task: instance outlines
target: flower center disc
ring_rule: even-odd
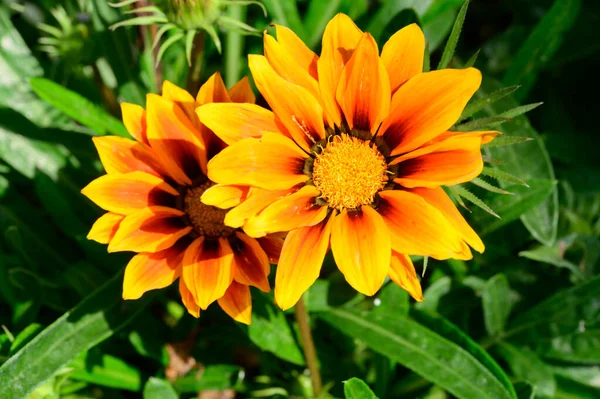
[[[368,142],[346,134],[342,134],[333,137],[321,153],[316,156],[313,165],[313,183],[320,190],[322,198],[326,200],[331,208],[340,210],[344,208],[353,209],[363,205],[367,205],[373,202],[375,194],[384,187],[388,179],[386,172],[388,167],[383,156],[376,147]]]
[[[203,193],[215,183],[208,181],[201,185],[188,189],[184,201],[184,210],[189,218],[191,224],[199,235],[211,237],[227,237],[233,233],[235,229],[224,225],[224,220],[225,216],[228,211],[202,203],[200,199]]]

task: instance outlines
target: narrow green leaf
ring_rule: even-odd
[[[438,70],[446,68],[449,64],[452,59],[457,43],[459,39],[462,28],[466,15],[469,3],[469,0],[466,0],[460,10],[457,17],[446,45],[440,61],[437,68]]]
[[[477,50],[465,64],[464,67],[466,68],[473,67],[476,61],[481,50]]]
[[[583,273],[576,264],[569,261],[562,256],[563,250],[559,241],[553,246],[539,245],[531,249],[525,251],[521,251],[518,255],[532,260],[549,264],[570,270],[574,277],[579,280],[583,280],[585,277]]]
[[[492,141],[488,143],[483,145],[483,147],[488,148],[507,146],[521,143],[533,140],[533,139],[529,137],[509,136],[500,135]]]
[[[477,119],[454,126],[452,130],[464,132],[467,132],[479,130],[484,130],[504,123],[510,120],[510,118],[503,116],[493,116],[491,117],[486,117]]]
[[[222,51],[222,47],[220,39],[217,32],[214,27],[215,26],[210,26],[206,28],[206,31],[209,35],[213,41],[217,50],[220,55]]]
[[[423,63],[423,72],[429,72],[431,68],[430,61],[430,51],[428,43],[426,43],[425,47],[425,51]]]
[[[499,181],[503,181],[508,183],[517,184],[525,187],[529,187],[529,185],[519,178],[501,170],[485,166],[484,167],[481,173],[482,175],[491,177]]]
[[[401,320],[369,314],[365,315],[356,311],[337,309],[319,314],[321,318],[334,327],[355,338],[359,339],[372,349],[407,367],[460,398],[495,399],[516,398],[497,377],[468,352],[453,342],[435,333],[410,319]]]
[[[126,6],[140,1],[142,0],[125,0],[120,2],[114,3],[108,3],[109,6],[117,8]]]
[[[452,193],[465,199],[482,209],[496,218],[500,219],[502,218],[480,199],[472,193],[465,188],[460,185],[452,186],[451,185],[450,189]]]
[[[304,358],[300,349],[293,335],[284,313],[279,308],[275,306],[270,298],[263,294],[259,294],[253,297],[253,308],[252,323],[248,328],[248,332],[250,340],[262,349],[268,351],[281,358],[298,365],[304,365]]]
[[[101,108],[89,100],[75,92],[71,91],[52,81],[42,78],[31,78],[30,85],[37,95],[75,120],[88,127],[100,135],[109,134],[117,135],[123,137],[130,137],[130,136],[121,122],[106,112]]]
[[[538,345],[537,352],[543,357],[548,359],[571,363],[584,364],[600,364],[600,328],[594,328],[582,331],[578,330],[571,334],[566,335],[553,338],[551,341],[543,341]]]
[[[477,99],[473,98],[465,108],[462,113],[457,123],[470,117],[483,109],[487,106],[515,92],[520,86],[516,85],[502,88],[495,91],[490,94]]]
[[[157,31],[156,35],[152,44],[152,49],[155,49],[158,45],[159,44],[162,37],[166,32],[174,28],[177,28],[176,25],[169,23],[162,25]]]
[[[151,377],[144,386],[143,395],[143,399],[178,399],[178,395],[170,383],[164,380],[153,377]]]
[[[357,378],[352,378],[349,380],[344,382],[344,393],[346,399],[378,399],[373,392],[365,382]]]
[[[28,326],[15,337],[10,347],[9,356],[15,353],[19,350],[26,344],[34,338],[43,328],[42,324],[33,323]]]
[[[534,103],[516,107],[502,113],[499,115],[510,119],[517,117],[515,116],[518,116],[524,114],[538,107],[544,103],[542,102],[537,102],[539,103]]]
[[[565,35],[573,25],[580,10],[580,0],[556,0],[546,13],[521,47],[510,64],[503,81],[505,85],[519,84],[523,86],[516,96],[518,101],[526,98],[535,83],[538,73],[551,59],[560,46]]]
[[[162,44],[159,49],[156,60],[156,64],[157,66],[160,62],[165,52],[170,46],[184,37],[184,33],[180,30],[175,30]]]
[[[514,146],[496,147],[483,149],[486,155],[504,162],[501,169],[529,183],[533,180],[544,181],[555,181],[553,167],[543,141],[531,126],[526,116],[520,115],[502,125],[502,131],[505,136],[531,137],[533,140]],[[549,196],[520,216],[522,222],[535,239],[546,245],[552,245],[556,238],[558,223],[558,191],[554,185]],[[508,96],[485,107],[485,112],[492,117],[519,105],[512,97]],[[484,97],[486,93],[498,90],[498,83],[488,79],[483,81],[483,88],[479,91]],[[500,181],[500,187],[507,188],[508,184]]]
[[[163,11],[159,8],[155,6],[144,6],[142,7],[137,7],[130,10],[124,12],[124,14],[134,14],[149,13],[153,13],[158,16],[163,15],[164,17],[164,15]]]
[[[483,213],[475,214],[474,217],[482,227],[481,234],[487,234],[500,228],[517,219],[537,206],[548,198],[551,194],[556,185],[556,182],[544,180],[529,180],[530,187],[518,186],[509,187],[513,195],[509,196],[493,196],[488,200],[489,204],[501,217],[501,219],[494,219]]]
[[[500,194],[509,195],[513,195],[511,192],[501,189],[491,184],[480,178],[475,178],[470,181],[470,182],[488,191]]]
[[[507,278],[502,274],[497,274],[487,281],[484,286],[481,293],[485,324],[488,334],[493,337],[501,334],[504,330],[505,325],[511,310],[512,304],[510,300],[510,289]]]
[[[167,23],[168,19],[163,15],[153,15],[151,16],[143,16],[137,17],[122,21],[110,26],[110,30],[114,31],[120,27],[133,26],[139,26],[150,25],[154,24]]]
[[[118,358],[107,354],[103,354],[95,350],[86,353],[82,353],[70,362],[68,367],[74,370],[70,377],[72,379],[87,382],[97,385],[136,392],[141,391],[141,372],[136,368],[130,365]]]
[[[194,38],[196,34],[195,30],[191,29],[186,32],[185,43],[185,49],[186,59],[188,63],[190,67],[192,62],[191,58],[193,45]]]
[[[516,347],[507,343],[501,343],[495,347],[494,351],[500,355],[508,364],[512,372],[516,377],[525,381],[535,386],[536,390],[541,396],[550,397],[554,397],[556,389],[556,384],[552,372],[546,364],[538,358],[536,354],[530,350]]]
[[[62,316],[38,335],[0,367],[0,384],[3,388],[3,394],[9,398],[24,398],[40,385],[52,377],[56,372],[79,354],[109,337],[131,321],[136,315],[144,309],[154,296],[146,294],[142,299],[125,303],[121,300],[122,280],[122,273],[118,273],[102,287],[88,297],[76,307]]]

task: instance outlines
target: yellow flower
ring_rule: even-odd
[[[400,30],[386,43],[380,55],[376,42],[369,33],[363,33],[346,15],[338,14],[325,28],[320,57],[315,54],[289,29],[276,25],[277,40],[266,34],[264,38],[265,56],[250,55],[249,66],[257,86],[273,111],[268,111],[252,104],[209,104],[197,109],[200,120],[230,145],[208,163],[210,179],[221,184],[246,184],[271,192],[257,192],[249,198],[262,205],[256,217],[243,221],[226,215],[226,225],[234,219],[251,236],[258,237],[275,232],[289,232],[283,247],[276,275],[275,299],[283,309],[291,308],[318,277],[324,257],[330,246],[338,267],[350,285],[365,295],[374,295],[388,276],[418,300],[422,300],[422,291],[409,254],[428,256],[438,259],[471,259],[469,245],[481,253],[485,249],[482,241],[469,226],[441,187],[469,181],[480,173],[483,166],[480,145],[492,140],[499,132],[453,132],[448,130],[457,120],[467,102],[480,86],[481,74],[475,68],[445,70],[422,73],[425,39],[419,27],[414,24]],[[214,205],[222,199],[218,188],[208,190],[202,201]]]
[[[164,83],[162,96],[151,94],[147,95],[147,110],[135,104],[122,103],[123,121],[128,131],[136,140],[107,136],[93,139],[107,174],[93,181],[82,190],[83,194],[108,212],[97,220],[87,238],[108,244],[108,252],[127,251],[138,252],[126,267],[123,288],[123,298],[137,300],[145,291],[166,287],[180,277],[179,286],[183,302],[191,314],[198,317],[200,312],[216,299],[225,312],[238,321],[249,324],[251,317],[251,301],[249,285],[268,292],[270,288],[267,277],[270,269],[269,261],[276,264],[283,240],[274,237],[251,238],[240,230],[222,224],[226,210],[203,204],[200,199],[203,193],[215,184],[206,177],[208,161],[227,145],[199,122],[194,110],[198,105],[221,102],[252,103],[256,100],[246,78],[227,91],[219,74],[214,74],[201,88],[195,100],[188,92],[168,82]],[[243,203],[249,191],[249,186],[218,186],[229,195],[219,205],[225,208]]]

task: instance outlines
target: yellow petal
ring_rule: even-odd
[[[132,213],[140,209],[155,205],[161,205],[168,201],[172,201],[173,197],[179,195],[178,191],[176,190],[159,177],[142,172],[138,171],[124,174],[112,174],[99,177],[86,186],[81,192],[92,201],[105,210],[125,215]]]
[[[337,126],[341,126],[341,112],[336,101],[336,92],[341,73],[345,65],[351,57],[363,34],[362,32],[347,15],[339,13],[327,25],[323,34],[321,55],[317,63],[319,82],[324,109],[329,118]]]
[[[304,161],[308,156],[297,147],[295,143],[283,135],[274,133],[265,133],[261,139],[248,138],[240,141],[226,148],[209,161],[208,177],[212,181],[223,184],[231,184],[250,185],[271,190],[278,190],[287,189],[297,184],[307,181],[309,177],[303,173]]]
[[[276,270],[275,293],[276,302],[284,311],[295,305],[302,295],[317,279],[326,253],[329,247],[329,241],[331,230],[331,224],[330,220],[314,226],[304,227],[291,231],[286,238],[283,246],[279,263]]]
[[[262,211],[266,207],[280,198],[290,193],[291,190],[281,190],[273,191],[252,187],[249,191],[248,196],[242,203],[228,212],[225,217],[224,222],[227,226],[238,228],[243,226],[249,219],[254,217]]]
[[[196,302],[190,290],[186,286],[183,278],[180,278],[179,283],[179,290],[182,298],[182,302],[188,311],[189,314],[197,318],[200,316],[200,308]]]
[[[160,177],[160,168],[155,158],[150,151],[146,149],[138,142],[118,136],[101,136],[99,137],[93,137],[92,140],[98,152],[102,164],[107,173],[126,173],[136,171],[140,171],[155,175]]]
[[[279,263],[279,260],[284,241],[282,238],[276,237],[271,235],[263,237],[257,239],[262,248],[267,255],[271,264],[275,264]]]
[[[197,239],[189,246],[184,255],[182,266],[182,275],[188,288],[191,292],[197,304],[204,310],[213,302],[223,296],[225,292],[233,280],[233,253],[230,245],[227,239],[219,237],[218,241],[211,240],[207,240],[202,236]]]
[[[142,107],[136,104],[122,102],[121,105],[121,109],[123,122],[126,129],[138,142],[143,144],[148,145],[146,134],[146,112]]]
[[[381,58],[387,70],[390,79],[391,91],[394,92],[403,84],[411,78],[422,72],[425,47],[425,38],[423,33],[419,26],[413,23],[401,29],[389,38],[382,50]]]
[[[345,208],[340,214],[334,217],[331,235],[331,242],[332,250],[337,266],[344,275],[347,282],[358,291],[369,296],[374,295],[381,287],[389,271],[391,255],[390,233],[381,216],[371,206],[363,206],[358,210],[347,211]]]
[[[342,71],[336,93],[337,101],[343,111],[346,120],[350,128],[365,131],[375,132],[389,112],[391,93],[389,79],[384,66],[379,57],[377,44],[374,39],[369,33],[365,33],[359,43],[352,56]]]
[[[108,244],[116,233],[122,220],[123,220],[125,216],[110,212],[108,212],[96,220],[86,238],[90,240],[93,240],[102,244]]]
[[[181,217],[185,214],[182,211],[164,206],[152,206],[135,212],[129,215],[122,221],[118,230],[108,246],[108,252],[129,251],[155,253],[166,249],[172,246],[182,237],[188,234],[193,228],[186,225]]]
[[[226,185],[218,184],[211,187],[204,192],[201,197],[201,200],[204,204],[214,206],[223,209],[228,209],[237,206],[246,199],[250,188],[249,186],[231,185]]]
[[[197,108],[196,112],[201,122],[228,145],[232,144],[246,138],[260,138],[265,131],[276,132],[278,128],[275,122],[275,117],[272,112],[264,108],[254,104],[243,103],[211,103]]]
[[[317,98],[306,89],[282,78],[275,71],[264,56],[249,55],[249,66],[258,89],[271,107],[279,122],[286,128],[290,135],[299,146],[308,152],[313,144],[325,138],[325,129],[323,119],[323,110]]]
[[[216,72],[202,85],[200,89],[196,98],[197,105],[201,105],[211,103],[230,102],[229,95],[225,85],[219,72]]]
[[[125,270],[123,286],[123,299],[139,299],[146,291],[167,287],[180,276],[181,270],[181,261],[185,247],[182,245],[176,245],[168,249],[154,254],[144,253],[138,254],[131,259]]]
[[[256,239],[250,237],[239,231],[235,233],[237,240],[231,241],[234,255],[234,280],[242,284],[256,287],[265,292],[270,292],[270,287],[268,277],[270,270],[269,258]]]
[[[318,76],[317,71],[317,66],[318,56],[304,44],[304,42],[290,29],[284,26],[275,24],[277,38],[277,42],[286,50],[288,55],[295,60],[296,63],[311,76],[316,80]]]
[[[190,122],[195,126],[197,125],[195,112],[196,104],[194,97],[190,93],[174,84],[169,81],[164,80],[162,88],[162,97],[166,100],[173,102],[180,106],[182,110],[185,114]]]
[[[245,76],[233,86],[229,89],[228,93],[230,98],[232,102],[237,103],[255,103],[256,98],[253,92],[247,76]]]
[[[233,281],[225,293],[223,297],[219,298],[218,302],[222,309],[232,318],[237,321],[247,325],[251,324],[251,315],[252,311],[251,296],[250,290],[248,286]]]
[[[393,96],[390,108],[390,115],[381,128],[387,143],[392,149],[392,155],[404,154],[415,149],[448,130],[458,119],[468,101],[479,87],[481,82],[481,74],[476,68],[465,69],[447,69],[419,74],[415,76],[399,88]]]
[[[407,291],[414,299],[420,302],[424,300],[422,292],[422,289],[413,264],[409,256],[392,251],[391,264],[388,274],[391,280]]]

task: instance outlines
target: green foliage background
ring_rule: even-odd
[[[338,11],[347,13],[382,46],[390,35],[409,23],[418,22],[426,34],[432,65],[461,66],[479,50],[475,64],[484,74],[484,83],[465,126],[494,125],[507,136],[534,138],[518,144],[484,149],[489,165],[483,183],[461,186],[453,193],[477,203],[480,197],[501,219],[468,204],[467,219],[483,237],[488,250],[471,261],[430,261],[422,279],[426,302],[415,304],[402,289],[388,283],[374,299],[353,293],[328,257],[321,278],[309,291],[306,298],[325,386],[323,397],[463,399],[600,398],[600,144],[597,132],[600,48],[596,29],[600,21],[600,3],[592,0],[472,0],[453,56],[444,50],[445,43],[456,44],[457,30],[451,34],[463,0],[263,0],[268,17],[257,7],[229,7],[227,15],[262,31],[271,21],[288,26],[316,51],[325,25]],[[108,27],[127,18],[126,9],[111,8],[104,0],[4,1],[0,6],[0,326],[0,399],[34,398],[292,398],[312,397],[294,317],[276,308],[271,297],[254,291],[253,323],[249,328],[235,323],[213,305],[198,321],[185,313],[175,288],[146,294],[140,301],[121,301],[122,270],[130,254],[107,254],[105,247],[84,238],[101,211],[82,196],[78,190],[103,172],[90,138],[95,135],[128,135],[119,120],[118,101],[144,104],[146,93],[156,92],[161,76],[185,88],[189,82],[184,42],[168,47],[157,73],[147,28],[126,27],[111,31]],[[219,69],[230,86],[247,72],[246,53],[262,53],[262,38],[221,31],[223,54],[206,38],[202,81]],[[195,358],[196,366],[187,373],[168,379],[177,359]],[[37,28],[41,22],[70,33],[57,43],[47,39],[50,31]],[[515,85],[521,88],[493,103],[485,100],[494,90]],[[543,105],[523,116],[526,107],[506,112],[520,105],[544,101]],[[513,195],[483,191],[486,182],[500,187]],[[58,5],[65,11],[55,18]]]

